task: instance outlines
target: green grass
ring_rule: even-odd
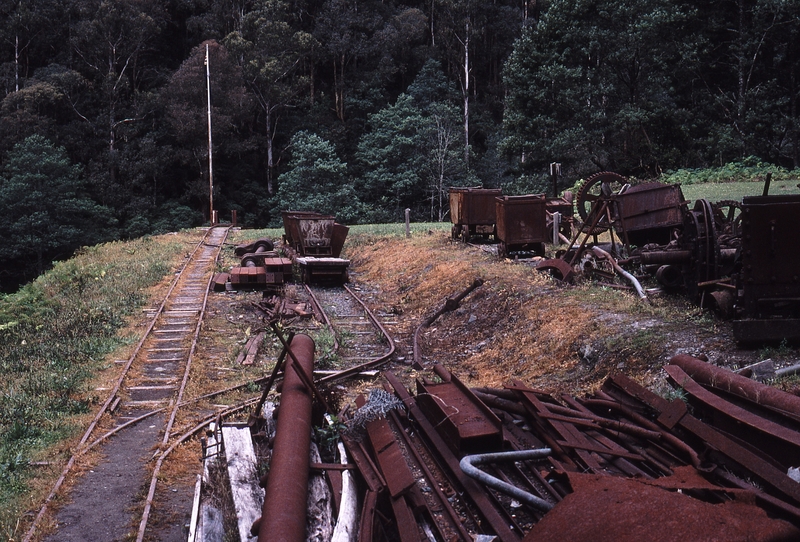
[[[406,237],[405,223],[395,223],[393,224],[381,224],[355,225],[349,226],[348,236],[345,244],[343,257],[347,257],[346,250],[361,246],[369,245],[380,239]],[[231,234],[231,242],[241,244],[265,237],[274,240],[280,240],[284,232],[283,228],[267,228],[263,229],[244,230]],[[412,237],[422,237],[433,231],[444,231],[449,233],[453,224],[449,222],[428,222],[424,223],[410,223],[410,233]]]
[[[762,196],[764,186],[763,182],[752,181],[750,182],[739,182],[709,183],[682,185],[681,189],[686,200],[695,201],[702,198],[715,202],[726,200],[741,201],[744,196]],[[799,179],[771,180],[769,195],[777,195],[800,194]]]
[[[73,436],[80,426],[74,417],[87,413],[102,399],[93,391],[92,380],[100,370],[108,367],[106,357],[117,348],[135,339],[118,335],[126,320],[148,300],[147,288],[157,283],[174,268],[170,262],[178,262],[199,238],[195,235],[178,234],[156,238],[146,237],[130,242],[116,242],[83,249],[73,259],[57,263],[54,268],[16,293],[0,297],[0,488],[0,538],[13,539],[31,477],[35,475],[29,463],[40,458],[48,448]]]

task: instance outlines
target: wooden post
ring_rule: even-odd
[[[559,233],[560,228],[561,216],[559,212],[554,212],[552,215],[553,239],[553,244],[557,246],[560,242]]]
[[[405,212],[405,222],[406,234],[406,238],[410,238],[411,235],[410,230],[410,209],[406,207]]]

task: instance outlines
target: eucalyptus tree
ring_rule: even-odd
[[[524,170],[541,170],[551,161],[563,162],[565,168],[579,174],[598,169],[613,169],[627,172],[652,173],[677,161],[679,150],[690,140],[683,123],[692,117],[674,95],[672,74],[689,53],[680,29],[688,14],[668,0],[554,0],[537,23],[526,26],[505,67],[504,76],[508,92],[504,117],[505,136],[500,146]]]
[[[795,167],[800,165],[798,111],[800,88],[797,81],[800,70],[800,3],[784,0],[716,0],[711,2],[685,1],[698,13],[687,33],[695,43],[695,51],[687,70],[692,86],[692,96],[709,128],[703,142],[716,152],[710,158],[723,163],[753,155]]]
[[[224,47],[212,39],[193,48],[190,55],[172,75],[168,83],[160,93],[169,134],[166,140],[175,150],[170,170],[172,178],[169,195],[200,209],[209,196],[209,145],[207,99],[206,44],[208,48],[210,78],[212,145],[214,172],[214,193],[226,199],[235,201],[235,185],[241,180],[239,174],[258,150],[258,139],[253,129],[254,107],[253,99],[244,82],[240,68]]]
[[[320,46],[313,36],[301,29],[289,2],[278,0],[259,0],[242,18],[241,30],[233,32],[227,36],[224,42],[227,48],[240,64],[245,82],[259,104],[261,111],[260,123],[264,130],[266,145],[266,181],[268,195],[274,193],[274,172],[276,165],[275,141],[278,134],[278,125],[285,111],[302,105],[304,94],[310,85],[310,79],[302,70],[306,60],[311,59],[312,51]]]

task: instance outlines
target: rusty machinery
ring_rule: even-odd
[[[281,289],[285,282],[290,282],[293,277],[292,261],[288,258],[280,257],[274,249],[274,244],[270,239],[262,238],[250,243],[240,245],[235,248],[235,254],[241,258],[240,265],[232,268],[229,273],[220,273],[215,276],[213,282],[215,291],[236,290],[260,290],[264,291]]]
[[[449,201],[452,226],[451,235],[452,239],[467,242],[477,237],[486,240],[493,238],[500,243],[501,258],[509,251],[502,248],[512,245],[511,251],[535,243],[538,250],[540,243],[551,242],[554,236],[553,228],[555,222],[559,231],[554,235],[571,236],[574,222],[573,194],[568,191],[561,197],[546,198],[542,195],[532,195],[516,196],[511,200],[504,198],[500,189],[488,189],[477,187],[450,187],[449,192]],[[540,207],[544,200],[544,215]]]
[[[460,239],[467,243],[473,236],[480,236],[484,238],[496,237],[496,211],[495,198],[502,195],[501,189],[486,189],[478,187],[450,187],[449,192],[449,200],[451,221],[453,225],[451,235],[454,240]]]
[[[685,201],[679,186],[652,182],[631,186],[623,176],[610,172],[602,172],[588,178],[576,194],[576,209],[584,223],[571,241],[571,249],[561,258],[542,262],[538,267],[562,279],[571,280],[577,265],[589,260],[588,268],[596,273],[599,266],[592,258],[592,251],[585,250],[589,238],[606,231],[611,234],[612,251],[621,263],[635,266],[654,275],[658,282],[667,289],[684,289],[691,300],[703,307],[711,308],[724,318],[733,318],[734,335],[739,342],[789,339],[800,340],[800,264],[796,258],[798,241],[791,224],[800,211],[800,196],[767,196],[746,197],[741,204],[734,201],[711,202],[701,198],[692,205]],[[575,247],[581,233],[584,240]],[[618,236],[619,246],[614,241],[614,233]]]
[[[541,195],[504,196],[495,198],[496,208],[498,247],[498,256],[502,258],[518,253],[532,253],[538,255],[544,255],[544,244],[553,237],[548,236],[546,216],[546,197]]]

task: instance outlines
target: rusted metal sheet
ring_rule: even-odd
[[[382,418],[369,422],[366,427],[369,438],[378,464],[385,479],[391,497],[397,497],[414,485],[414,478],[403,458],[402,453],[387,420]]]
[[[450,374],[450,380],[437,384],[427,384],[417,379],[417,402],[422,410],[450,445],[455,453],[472,453],[478,451],[500,450],[502,446],[502,424],[495,414],[485,405],[462,383],[454,376]]]
[[[474,480],[463,474],[459,465],[459,460],[451,451],[449,446],[440,435],[419,407],[415,398],[411,396],[400,381],[392,373],[387,371],[384,375],[406,407],[420,429],[427,439],[439,453],[442,462],[448,473],[464,491],[464,495],[474,504],[478,512],[485,521],[485,528],[497,535],[502,542],[516,542],[522,539],[522,533],[512,527],[513,521],[485,492],[481,486]]]
[[[800,340],[800,238],[797,234],[797,218],[800,214],[800,196],[796,195],[744,197],[742,203],[741,273],[739,282],[741,301],[737,304],[738,314],[734,324],[734,336],[740,341]]]
[[[789,478],[787,474],[779,469],[749,448],[744,447],[688,413],[686,405],[681,400],[668,401],[658,396],[624,375],[614,375],[604,385],[611,383],[660,413],[658,422],[669,428],[679,426],[704,443],[721,459],[726,458],[738,468],[744,468],[768,488],[767,492],[780,495],[796,506],[800,501],[800,484]]]
[[[779,461],[787,468],[800,460],[800,433],[792,429],[748,411],[717,396],[702,387],[677,365],[668,365],[664,368],[673,383],[686,391],[691,404],[705,414],[704,419],[709,420],[713,425],[739,437],[759,449],[765,454]]]
[[[259,529],[258,542],[277,540],[289,542],[301,542],[305,540],[306,520],[306,504],[308,489],[311,428],[312,392],[299,376],[298,371],[311,376],[314,363],[314,341],[306,335],[299,334],[294,336],[289,347],[292,356],[288,359],[282,388],[279,412],[261,523]],[[293,371],[296,359],[299,364]]]
[[[684,199],[680,185],[670,185],[657,182],[649,182],[633,186],[621,194],[615,196],[621,221],[628,235],[629,240],[632,244],[640,246],[647,243],[654,243],[665,244],[669,242],[671,229],[679,227],[683,224],[684,207],[687,203]]]
[[[762,509],[744,502],[728,502],[724,504],[714,504],[696,499],[671,488],[656,487],[656,483],[594,474],[569,473],[569,481],[573,491],[529,531],[523,542],[560,542],[564,540],[602,542],[638,542],[644,540],[791,540],[800,536],[800,530],[785,521],[770,519]],[[696,489],[694,482],[686,484],[679,481],[673,485],[678,489]],[[709,484],[700,484],[702,490],[709,491]]]
[[[505,196],[496,198],[497,237],[501,245],[500,249],[502,257],[513,251],[532,251],[538,254],[544,254],[544,244],[550,240],[547,229],[546,206],[546,199],[544,194],[539,195]]]
[[[341,254],[346,238],[349,232],[349,227],[338,223],[334,223],[332,231],[331,244],[331,256],[335,258],[340,258]]]

